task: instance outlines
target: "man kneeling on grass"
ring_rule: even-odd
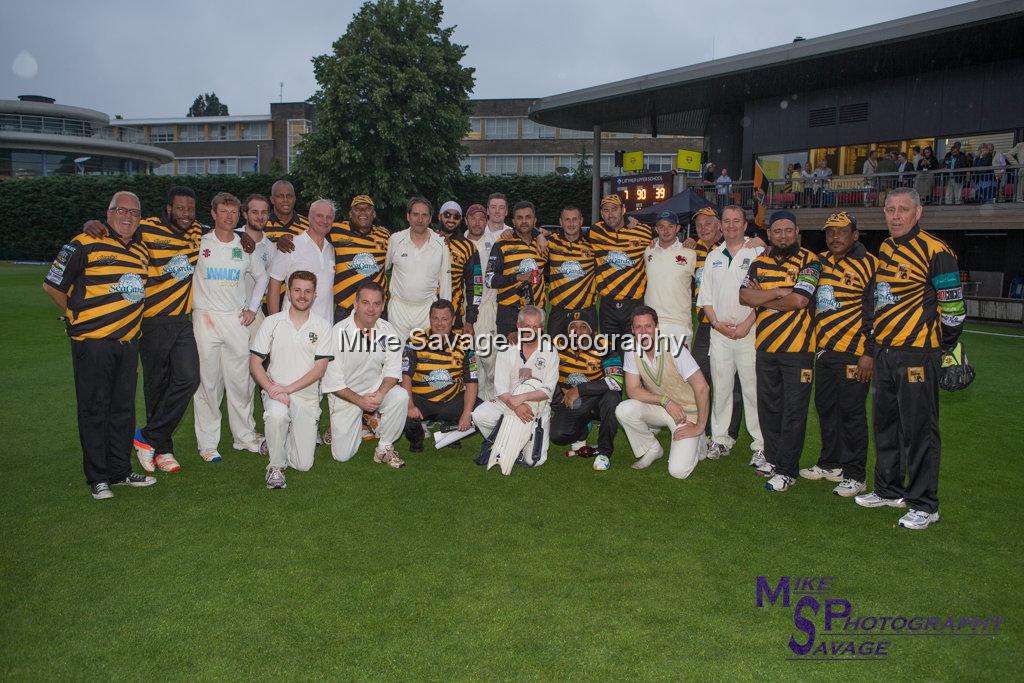
[[[674,349],[664,343],[668,339],[659,336],[657,312],[648,306],[638,306],[631,315],[633,349],[624,351],[623,371],[628,399],[618,405],[615,414],[628,439],[637,461],[631,466],[635,469],[645,469],[665,454],[655,435],[661,426],[671,429],[671,442],[668,467],[671,476],[681,479],[688,477],[705,454],[706,441],[703,437],[709,410],[709,387],[695,360],[684,345]]]
[[[283,471],[287,466],[306,472],[312,467],[320,412],[320,396],[318,384],[332,358],[331,328],[328,322],[310,311],[316,296],[316,277],[312,272],[299,270],[292,273],[287,280],[290,308],[267,317],[258,331],[251,348],[250,372],[263,391],[264,419],[269,457],[265,483],[269,489],[287,487]],[[269,358],[269,365],[265,370],[263,362]]]

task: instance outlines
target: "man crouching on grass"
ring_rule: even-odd
[[[672,477],[684,479],[692,473],[699,460],[704,459],[706,442],[703,437],[708,415],[710,389],[696,362],[684,345],[672,350],[667,338],[659,336],[657,312],[653,309],[642,305],[633,310],[631,322],[635,348],[624,352],[623,369],[628,400],[619,403],[615,414],[628,439],[637,461],[631,466],[635,469],[645,469],[665,454],[655,435],[659,428],[666,427],[672,431],[668,468]]]
[[[269,457],[265,483],[269,489],[286,488],[283,471],[287,466],[305,472],[312,468],[320,411],[320,396],[318,384],[332,357],[331,327],[327,321],[309,312],[316,296],[316,277],[312,272],[299,270],[289,275],[287,294],[291,307],[287,310],[268,316],[260,327],[252,344],[250,359],[250,372],[263,391],[264,419]],[[265,370],[264,362],[269,356],[269,365]]]

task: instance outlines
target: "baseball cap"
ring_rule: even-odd
[[[615,194],[605,195],[601,200],[600,205],[602,206],[606,204],[622,205],[622,201],[619,195]]]
[[[467,218],[472,215],[476,213],[482,213],[486,214],[486,209],[482,205],[478,204],[471,204],[467,209],[465,215]]]
[[[361,194],[363,195],[358,195],[353,198],[350,205],[350,208],[355,206],[358,204],[369,204],[370,206],[374,206],[374,203],[372,199],[369,195]]]
[[[834,213],[827,218],[823,226],[823,230],[830,227],[842,228],[851,225],[855,231],[857,228],[857,223],[855,217],[842,210],[841,212]]]
[[[694,220],[698,216],[707,216],[712,217],[718,219],[719,217],[718,213],[713,207],[709,206],[705,206],[697,210],[693,215]]]
[[[674,225],[678,225],[679,223],[677,216],[674,212],[668,211],[662,211],[657,215],[656,222],[664,220]]]

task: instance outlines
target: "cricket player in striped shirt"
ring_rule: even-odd
[[[582,213],[578,207],[566,206],[561,211],[559,221],[561,230],[547,238],[547,270],[548,296],[551,306],[548,325],[548,334],[553,337],[566,334],[571,323],[577,320],[585,321],[591,331],[597,329],[595,268],[596,262],[593,246],[582,230]]]

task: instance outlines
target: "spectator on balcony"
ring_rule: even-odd
[[[828,165],[827,158],[823,157],[819,159],[816,167],[811,175],[815,179],[813,183],[815,198],[815,202],[817,206],[824,206],[824,194],[829,185],[829,182],[833,174],[832,170]]]
[[[906,154],[901,152],[898,156],[896,166],[896,172],[899,174],[897,178],[897,186],[902,187],[910,187],[914,185],[915,172],[914,174],[915,167],[914,163],[908,159]]]
[[[958,141],[953,143],[950,150],[944,157],[942,164],[945,170],[950,171],[945,178],[945,204],[963,204],[962,191],[966,173],[953,171],[969,167],[969,161],[966,155],[961,151],[961,143]]]
[[[783,193],[789,193],[793,192],[792,177],[794,169],[794,164],[787,164],[786,172],[784,176]]]
[[[922,148],[918,145],[914,145],[912,148],[912,154],[910,160],[914,168],[916,169],[918,162],[922,156]]]
[[[716,181],[715,169],[716,169],[714,162],[708,162],[705,166],[703,177],[703,181],[707,184],[714,184]]]
[[[994,152],[994,145],[987,143],[982,143],[978,148],[978,152],[974,159],[973,168],[986,169],[972,172],[976,198],[979,203],[995,203],[996,182],[992,171]]]
[[[717,193],[717,198],[719,207],[723,207],[731,203],[729,200],[729,195],[731,191],[732,178],[728,175],[727,168],[723,167],[719,176],[715,182]]]
[[[994,145],[990,144],[993,154],[992,166],[994,167],[993,175],[996,188],[996,196],[997,198],[1003,194],[1003,189],[1008,182],[1013,182],[1009,179],[1009,175],[1007,167],[1010,163],[1007,156],[1003,153],[995,150]]]
[[[923,148],[921,156],[915,164],[915,169],[917,173],[914,186],[925,204],[931,204],[935,178],[932,172],[938,170],[940,166],[931,146],[927,146]]]
[[[878,159],[877,169],[877,173],[880,177],[876,178],[875,186],[877,190],[884,193],[895,186],[896,178],[895,174],[897,170],[895,157],[893,151],[884,151]]]
[[[864,179],[864,193],[863,202],[865,207],[870,206],[870,198],[872,189],[874,189],[874,177],[878,172],[878,155],[876,150],[870,150],[866,159],[862,167],[862,175]]]

